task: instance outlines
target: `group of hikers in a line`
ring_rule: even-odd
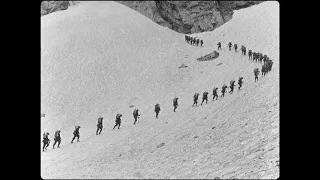
[[[193,37],[185,35],[185,41],[190,44],[193,45],[197,45],[198,47],[200,42],[200,46],[203,46],[203,40],[196,39],[196,37]]]
[[[267,55],[263,55],[260,53],[253,52],[253,54],[251,50],[248,51],[249,59],[251,59],[255,62],[259,61],[261,64],[262,60],[264,63],[261,70],[262,73],[262,77],[266,75],[270,70],[271,72],[273,62],[269,59]],[[47,150],[50,143],[49,134],[48,132],[44,132],[43,137],[43,151]],[[61,141],[60,130],[57,130],[54,135],[54,139],[53,150],[57,142],[58,143],[57,147],[59,148]],[[73,143],[74,139],[77,138],[77,142],[79,142],[80,134],[79,129],[80,131],[80,126],[75,126],[75,129],[73,133],[73,137],[70,143]],[[103,117],[99,116],[98,121],[96,135],[100,134],[103,128]],[[122,114],[117,113],[116,118],[116,123],[113,129],[117,127],[117,125],[119,130],[121,125],[121,120]],[[185,36],[187,42],[191,42],[191,44],[199,44],[199,40],[188,36]],[[140,116],[137,108],[133,110],[134,126]],[[207,91],[203,92],[201,106],[205,100],[207,105],[208,99],[208,94],[209,94]],[[192,106],[196,105],[197,107],[198,101],[199,93],[195,93],[193,97],[193,101],[194,101]],[[235,85],[235,81],[231,79],[229,88],[230,88],[229,93],[233,93]],[[174,107],[173,111],[175,112],[178,106],[178,97],[173,98],[173,107]],[[213,87],[213,96],[212,100],[218,99],[217,87]],[[156,114],[157,119],[159,114],[160,110],[160,103],[157,103],[154,110]],[[221,96],[219,97],[224,97],[225,92],[228,87],[224,84],[221,89]],[[258,80],[259,68],[255,68],[254,70],[255,82]],[[239,91],[242,86],[243,82],[243,77],[239,77],[238,82],[239,88],[238,86]],[[242,55],[246,56],[246,46],[241,46]],[[228,45],[230,51],[233,43],[229,42]],[[221,50],[221,41],[217,44],[219,49]],[[233,45],[236,53],[237,51],[237,44]],[[201,39],[201,47],[203,43]]]
[[[264,63],[262,66],[261,70],[262,74],[262,77],[266,75],[267,73],[271,71],[273,63],[273,62],[268,56],[258,52],[252,52],[252,50],[249,50],[248,53],[249,60],[251,60],[254,62]],[[232,45],[232,43],[230,41],[227,45],[227,46],[229,49],[230,52],[233,45],[233,47],[236,53],[238,48],[237,44]],[[258,68],[255,68],[254,70],[255,82],[258,80],[258,76],[260,72]],[[242,53],[242,55],[246,56],[246,47],[242,45],[240,49]],[[218,50],[222,50],[221,46],[221,42],[217,42]]]

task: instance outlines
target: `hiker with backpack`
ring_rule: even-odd
[[[229,50],[230,51],[231,51],[232,43],[230,41],[227,46],[228,46]]]
[[[225,91],[226,91],[227,85],[223,85],[222,88],[221,93],[223,94],[219,97],[224,97]]]
[[[134,109],[133,113],[134,121],[135,119],[134,124],[134,126],[137,121],[138,117],[140,117],[140,114],[138,113],[138,109]]]
[[[43,144],[43,152],[48,149],[46,148],[48,147],[50,143],[50,139],[48,138],[49,134],[48,132],[44,132],[43,137],[43,142],[42,140]]]
[[[53,149],[54,149],[56,143],[58,143],[58,145],[57,145],[59,149],[59,147],[61,142],[61,138],[60,133],[62,131],[58,130],[55,132],[54,140]]]
[[[117,125],[119,130],[120,127],[121,125],[121,120],[122,114],[118,113],[117,112],[116,119],[116,123],[114,127],[113,126],[113,130]]]
[[[160,106],[161,105],[157,104],[156,103],[154,111],[156,112],[156,118],[158,118],[158,115],[161,109],[160,110]]]
[[[206,90],[203,94],[202,99],[202,101],[201,106],[205,100],[207,105],[208,97],[208,93]]]
[[[178,99],[180,98],[176,97],[173,99],[174,113],[175,111],[178,106]]]
[[[230,83],[230,89],[229,93],[233,93],[234,88],[235,84],[234,85],[235,81],[233,80],[231,80]]]
[[[219,49],[222,50],[221,47],[221,42],[219,42],[217,43],[218,49],[219,51]]]
[[[73,137],[71,142],[72,144],[74,140],[77,136],[77,142],[81,142],[79,140],[80,136],[80,132],[79,131],[81,127],[79,126],[75,126],[75,129],[73,133],[74,136]]]
[[[254,69],[255,82],[258,81],[259,69],[257,68]]]
[[[194,102],[192,106],[194,107],[195,104],[197,107],[199,93],[195,93],[193,97]]]
[[[238,86],[239,91],[242,86],[243,82],[243,77],[239,77],[238,82],[239,88]]]
[[[215,98],[216,96],[216,101],[218,99],[217,90],[219,88],[215,87],[213,89],[213,97],[212,102]]]
[[[103,118],[100,116],[98,119],[97,127],[96,134],[96,135],[100,134],[103,128]]]
[[[234,44],[234,47],[236,53],[237,51],[237,44]]]
[[[203,40],[201,40],[200,42],[201,44],[201,48],[203,45]]]

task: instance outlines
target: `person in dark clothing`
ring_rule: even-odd
[[[201,48],[203,45],[203,40],[201,40],[200,42],[201,44]]]
[[[254,69],[255,82],[258,81],[259,69],[257,68]]]
[[[118,113],[117,112],[116,119],[116,123],[114,127],[113,126],[113,130],[117,125],[119,130],[121,125],[121,120],[122,114]]]
[[[233,93],[234,88],[235,84],[234,85],[235,81],[233,80],[231,80],[230,83],[230,89],[229,93]]]
[[[103,118],[100,116],[98,119],[97,127],[96,134],[96,135],[100,134],[103,128]]]
[[[43,142],[42,140],[43,144],[43,152],[48,149],[46,148],[48,147],[50,143],[50,139],[48,138],[49,134],[48,132],[44,132],[43,137]]]
[[[239,88],[238,86],[239,91],[242,86],[243,82],[243,77],[239,77],[238,82]]]
[[[219,88],[216,87],[214,88],[213,89],[213,99],[211,100],[214,100],[216,96],[216,100],[218,99],[217,90]]]
[[[174,111],[175,113],[175,111],[178,106],[178,99],[180,98],[175,97],[173,100]]]
[[[135,109],[133,112],[133,116],[135,121],[134,122],[134,126],[135,124],[137,121],[137,120],[140,116],[139,112],[138,114],[138,109]]]
[[[72,144],[74,140],[77,136],[77,142],[79,142],[80,134],[79,132],[80,126],[75,126],[75,129],[73,133],[74,137],[73,137],[71,142]]]
[[[222,93],[221,97],[224,97],[224,94],[226,90],[227,86],[228,85],[223,85],[222,88],[221,93]]]
[[[158,104],[155,105],[155,110],[154,110],[156,113],[156,118],[158,118],[158,115],[161,109],[160,110],[160,105]]]
[[[202,99],[202,101],[201,106],[205,100],[207,105],[208,97],[208,93],[206,90],[203,94]]]
[[[60,133],[62,131],[58,130],[55,132],[55,134],[53,148],[54,149],[56,143],[58,142],[58,146],[57,144],[58,148],[59,148],[61,142],[61,138]]]
[[[197,39],[196,44],[198,46],[200,41],[198,40],[200,39]]]
[[[194,102],[192,106],[194,107],[195,104],[197,107],[199,93],[195,93],[193,97]]]
[[[249,50],[248,52],[249,60],[252,60],[252,50]]]
[[[219,49],[222,50],[221,47],[221,42],[219,42],[217,43],[218,49],[219,51]]]
[[[228,44],[229,51],[231,51],[232,45],[232,43],[230,41]]]
[[[234,47],[236,53],[237,51],[237,44],[234,44]]]

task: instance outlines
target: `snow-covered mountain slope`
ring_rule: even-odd
[[[51,141],[55,130],[60,129],[62,138],[61,148],[52,150],[52,144],[41,156],[41,177],[46,178],[212,178],[216,177],[227,178],[231,177],[242,178],[276,178],[280,175],[276,162],[279,157],[279,4],[275,2],[267,2],[235,12],[234,18],[213,32],[200,33],[192,35],[204,40],[204,47],[191,46],[184,41],[184,36],[157,24],[130,8],[114,2],[86,2],[68,10],[57,12],[41,17],[41,111],[47,115],[41,119],[41,131],[49,131]],[[227,51],[226,45],[229,41],[267,55],[274,61],[273,69],[267,76],[254,83],[253,69],[262,65],[253,63],[239,53]],[[219,96],[223,84],[229,85],[229,80],[236,80],[241,76],[245,77],[243,88],[215,101],[211,101],[213,85],[218,87]],[[200,62],[195,59],[213,51],[220,40],[223,46],[219,58],[212,61]],[[209,93],[209,103],[202,106],[192,107],[194,91],[202,94],[206,89]],[[81,141],[70,145],[74,125],[80,125]],[[104,116],[104,129],[99,136],[95,136],[97,117]],[[112,130],[117,111],[123,114],[121,130]],[[130,105],[136,106],[142,113],[137,125],[133,125],[132,109]],[[177,112],[173,113],[172,100],[174,96],[180,97]],[[161,112],[157,120],[153,111],[155,103],[161,103]],[[183,62],[188,68],[178,68]],[[163,142],[164,146],[157,148]]]

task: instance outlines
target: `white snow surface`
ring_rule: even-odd
[[[184,41],[184,35],[161,26],[137,12],[119,3],[109,2],[86,2],[65,11],[60,11],[41,17],[41,113],[45,113],[46,117],[41,117],[41,132],[48,131],[51,143],[46,152],[41,152],[41,177],[45,179],[60,178],[162,178],[270,178],[274,179],[279,177],[279,169],[277,165],[279,161],[279,3],[275,1],[265,2],[235,12],[233,19],[211,32],[206,32],[190,35],[204,40],[204,47],[191,46]],[[258,66],[261,70],[261,64],[251,62],[239,52],[229,52],[226,46],[229,41],[269,56],[274,62],[272,70],[264,77],[259,77],[259,82],[254,82],[253,69]],[[244,85],[240,92],[235,86],[235,92],[212,102],[212,90],[214,86],[219,87],[218,92],[219,96],[223,84],[229,85],[230,80],[238,80],[240,76],[244,76]],[[222,44],[219,58],[212,61],[200,62],[195,59],[216,50],[219,40]],[[204,91],[209,91],[209,103],[196,107],[192,107],[194,92],[200,93],[199,102]],[[54,131],[61,129],[62,142],[59,149],[52,149]],[[80,142],[70,143],[74,125],[80,125]],[[117,112],[123,113],[121,129],[112,130]],[[100,135],[95,135],[98,116],[104,117],[104,129]],[[131,104],[140,109],[141,117],[134,126]],[[155,103],[160,103],[161,111],[157,120],[153,111]],[[179,107],[173,112],[172,101],[174,96],[179,97]],[[188,68],[178,68],[183,62]],[[162,143],[166,143],[161,147],[156,147]]]

